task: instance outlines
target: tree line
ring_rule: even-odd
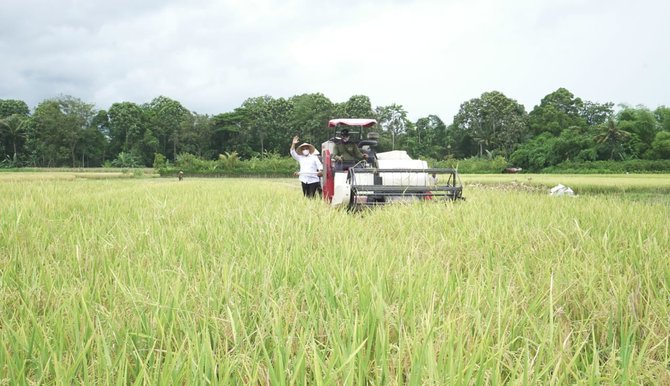
[[[565,162],[644,159],[651,160],[670,159],[670,108],[661,105],[653,111],[643,106],[622,106],[615,112],[613,103],[598,103],[581,100],[563,87],[545,96],[528,114],[523,105],[497,91],[484,92],[480,97],[463,102],[451,123],[447,125],[438,115],[429,115],[412,122],[401,104],[373,107],[368,96],[355,95],[342,103],[334,103],[320,93],[297,95],[287,99],[265,96],[250,98],[232,111],[209,116],[190,111],[176,100],[160,96],[148,103],[118,102],[103,110],[70,95],[41,101],[32,112],[24,101],[12,99],[0,100],[0,167],[46,167],[153,166],[156,160],[174,161],[181,155],[191,155],[205,160],[233,154],[243,160],[286,153],[292,135],[300,135],[303,140],[318,144],[333,135],[327,127],[328,120],[337,117],[378,119],[380,135],[379,150],[405,149],[413,156],[435,160],[503,157],[509,164],[531,170],[538,170]]]

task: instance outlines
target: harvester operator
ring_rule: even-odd
[[[332,155],[334,160],[336,161],[336,170],[339,171],[346,170],[350,167],[354,166],[359,160],[367,159],[367,154],[362,153],[355,142],[350,142],[350,135],[348,129],[343,129],[340,133],[341,140],[335,144]]]

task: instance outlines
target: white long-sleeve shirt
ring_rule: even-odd
[[[307,184],[318,182],[320,181],[319,175],[318,177],[316,172],[323,170],[323,166],[321,162],[317,156],[312,154],[305,156],[297,153],[294,148],[291,148],[290,151],[291,156],[299,163],[300,167],[299,174],[300,172],[299,179],[300,181]]]

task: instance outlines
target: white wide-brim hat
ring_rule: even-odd
[[[318,154],[315,147],[312,145],[308,143],[304,143],[299,146],[298,146],[297,150],[300,151],[305,147],[309,149],[310,154]]]

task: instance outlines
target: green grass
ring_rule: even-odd
[[[203,179],[50,180],[33,178],[0,185],[0,384],[310,384],[670,384],[670,266],[667,259],[670,248],[670,206],[650,201],[637,202],[614,195],[581,195],[576,198],[549,197],[544,191],[466,186],[464,203],[397,205],[358,214],[331,209],[320,201],[302,199],[297,180]]]

